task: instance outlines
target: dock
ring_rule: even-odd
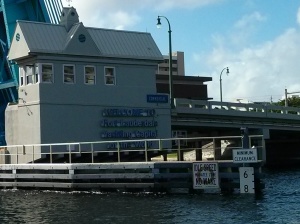
[[[66,152],[54,151],[56,145],[62,148],[62,144],[50,145],[51,153],[38,151],[35,149],[49,147],[44,145],[40,146],[11,146],[1,151],[0,158],[2,162],[0,166],[0,189],[39,189],[72,191],[76,190],[109,192],[113,191],[136,192],[143,192],[188,193],[259,193],[264,189],[262,169],[264,161],[259,159],[251,162],[236,162],[232,159],[215,159],[220,154],[221,147],[215,148],[216,144],[203,146],[199,148],[180,148],[180,144],[176,149],[151,149],[145,148],[140,150],[122,150],[98,151],[92,146],[92,151],[83,150],[85,143],[73,143],[63,147],[70,150]],[[21,161],[32,157],[31,162],[23,163],[11,163],[11,161]],[[184,152],[194,152],[195,157],[187,159]],[[214,156],[214,158],[201,158],[205,153]],[[172,160],[168,159],[170,152],[174,156]],[[212,153],[208,153],[208,147],[212,147]],[[132,161],[133,158],[141,161]],[[242,152],[248,152],[244,148]],[[105,158],[104,161],[98,158]],[[252,148],[247,150],[252,152]],[[255,155],[256,159],[260,156]]]
[[[60,190],[83,190],[108,191],[119,191],[164,192],[170,193],[182,191],[186,193],[205,193],[205,190],[197,190],[193,189],[193,162],[186,162],[171,161],[167,162],[137,162],[115,163],[101,163],[87,164],[83,163],[73,164],[22,164],[0,165],[0,188],[11,189],[37,189]],[[218,161],[219,170],[220,192],[232,193],[240,188],[239,169],[240,165],[231,163],[233,161]],[[261,179],[262,175],[261,170],[262,160],[250,166],[254,168],[255,182],[255,190],[260,192],[263,188]]]

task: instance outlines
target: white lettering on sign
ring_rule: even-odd
[[[257,149],[255,148],[251,148],[253,149],[239,149],[233,150],[233,162],[236,163],[253,163],[257,162]]]
[[[219,182],[218,167],[218,163],[210,163],[204,162],[201,162],[197,163],[193,163],[193,188],[196,189],[202,189],[215,188],[219,188]]]

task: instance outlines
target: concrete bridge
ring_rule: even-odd
[[[241,127],[248,129],[250,135],[264,135],[266,151],[266,158],[267,164],[271,166],[284,165],[300,165],[300,108],[276,106],[269,104],[235,103],[211,101],[180,99],[175,99],[175,107],[172,112],[172,129],[179,132],[186,131],[187,137],[202,136],[200,137],[211,136],[220,136],[241,135]]]

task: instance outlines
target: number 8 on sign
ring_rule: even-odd
[[[240,193],[255,193],[254,180],[254,168],[252,167],[241,167],[239,168],[240,184]]]

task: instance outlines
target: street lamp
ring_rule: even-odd
[[[173,90],[173,85],[172,68],[172,50],[171,33],[171,26],[169,20],[164,16],[158,16],[157,21],[157,28],[160,28],[161,26],[161,19],[159,18],[165,18],[168,23],[169,29],[168,31],[169,35],[169,95],[171,108],[174,108]]]
[[[226,69],[226,73],[228,76],[229,72],[229,68],[227,67],[223,68],[223,69],[220,74],[220,100],[222,103],[222,77],[221,79],[223,71]]]

